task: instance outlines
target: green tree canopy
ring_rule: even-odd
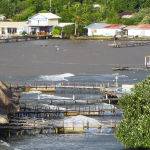
[[[133,93],[125,95],[119,100],[119,104],[123,111],[123,118],[117,129],[116,134],[117,137],[126,147],[131,148],[142,148],[142,149],[146,148],[150,148],[150,77],[140,83],[136,84],[135,89],[131,92]]]
[[[4,14],[7,18],[11,18],[16,21],[23,21],[30,17],[36,13],[41,12],[47,12],[51,10],[51,12],[61,16],[61,22],[71,22],[76,23],[77,27],[77,34],[82,36],[83,28],[84,27],[89,24],[95,22],[101,22],[101,21],[109,23],[117,23],[131,25],[129,24],[148,23],[150,22],[149,12],[150,8],[150,0],[0,0],[0,14]],[[129,19],[121,19],[120,14],[124,12],[130,12],[136,15],[133,18]],[[94,7],[95,4],[100,7]]]

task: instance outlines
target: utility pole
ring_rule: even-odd
[[[75,28],[74,33],[75,37],[77,34],[77,30],[78,26],[76,20],[75,21]]]
[[[78,23],[78,18],[77,13],[79,6],[77,3],[75,6],[76,11],[75,14],[76,12],[75,17],[75,25],[74,34],[76,37],[77,33]]]

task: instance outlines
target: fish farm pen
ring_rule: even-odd
[[[7,136],[29,134],[40,134],[57,133],[84,132],[88,128],[88,122],[80,128],[76,127],[65,127],[62,123],[60,127],[56,122],[64,120],[64,122],[66,118],[82,116],[90,118],[91,117],[96,117],[111,116],[112,118],[117,116],[122,117],[122,111],[117,107],[118,98],[113,91],[115,87],[110,84],[106,84],[94,83],[82,83],[76,82],[72,83],[62,82],[64,83],[42,84],[35,84],[29,86],[25,85],[21,85],[17,84],[17,85],[5,83],[1,82],[1,86],[6,90],[8,90],[12,93],[18,93],[18,108],[16,111],[7,113],[8,119],[8,123],[0,124],[0,130],[5,132],[0,132],[3,136]],[[98,97],[94,98],[81,98],[74,95],[72,97],[64,98],[66,97],[60,99],[56,97],[52,98],[47,97],[43,99],[39,97],[40,94],[44,94],[49,95],[53,93],[58,93],[56,92],[63,94],[67,93],[72,94],[83,94],[88,93],[97,94]],[[115,129],[118,123],[119,122],[114,120],[110,122],[106,122],[100,121],[99,120],[100,126],[97,127],[91,126],[99,129],[104,128],[110,128]],[[37,98],[29,97],[27,96],[31,94],[37,95]],[[2,100],[2,95],[0,95]]]

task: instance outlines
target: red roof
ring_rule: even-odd
[[[130,29],[143,30],[150,30],[150,24],[141,24],[137,25],[131,25],[126,27],[126,29]]]
[[[139,24],[137,27],[137,28],[142,29],[150,29],[150,24]]]

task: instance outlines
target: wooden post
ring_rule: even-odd
[[[8,132],[8,137],[10,138],[11,137],[10,128]]]

